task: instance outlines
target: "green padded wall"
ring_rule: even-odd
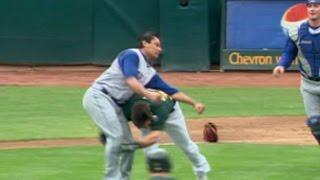
[[[222,0],[208,0],[209,6],[209,29],[210,49],[210,60],[212,65],[219,65],[220,63],[220,41],[221,21],[221,10]]]
[[[137,47],[138,37],[146,30],[150,30],[159,31],[159,0],[136,0],[132,1],[124,0],[95,0],[95,14],[94,21],[95,25],[94,36],[94,58],[95,56],[94,64],[110,64],[116,55],[122,50],[126,48]]]
[[[196,71],[207,70],[210,68],[209,35],[209,11],[208,0],[189,0],[189,4],[186,6],[180,6],[180,0],[160,0],[160,29],[162,41],[164,49],[163,57],[161,63],[163,71]]]
[[[92,8],[93,2],[90,0],[0,0],[0,63],[15,64],[72,64],[87,63],[92,57]]]
[[[219,37],[220,1],[200,0],[189,0],[189,4],[184,7],[180,6],[180,0],[136,0],[132,1],[124,0],[30,0],[26,1],[18,0],[0,0],[0,64],[52,65],[57,64],[87,64],[108,65],[120,51],[126,48],[137,47],[138,36],[146,30],[153,30],[160,33],[164,49],[163,57],[161,61],[162,68],[167,71],[175,70],[190,71],[208,70],[211,64],[218,63],[216,57],[219,53],[217,46]]]

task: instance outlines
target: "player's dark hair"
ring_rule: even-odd
[[[138,102],[134,104],[132,108],[132,112],[131,119],[133,123],[136,127],[140,128],[144,125],[146,121],[151,120],[152,120],[152,115],[150,107],[147,103],[143,102]]]
[[[143,102],[138,102],[134,104],[131,110],[131,119],[134,125],[140,128],[145,124],[145,122],[152,119],[152,114],[150,108],[150,107],[147,103]]]
[[[143,41],[148,42],[146,43],[150,43],[152,39],[156,38],[154,37],[159,38],[160,38],[159,34],[155,32],[151,31],[147,31],[143,33],[139,39],[139,48],[143,48]]]

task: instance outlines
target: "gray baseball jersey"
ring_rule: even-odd
[[[118,57],[117,57],[108,69],[100,75],[93,84],[92,87],[98,89],[104,89],[115,99],[120,103],[122,103],[129,99],[134,93],[132,89],[127,85],[125,81],[125,77],[122,72],[119,64],[119,60]],[[147,62],[142,54],[139,50],[140,49],[128,49],[135,52],[136,52],[139,58],[139,64],[138,69],[139,73],[137,79],[142,85],[146,85],[156,73],[155,69],[147,63]]]

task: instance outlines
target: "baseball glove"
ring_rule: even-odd
[[[215,124],[211,122],[207,122],[204,126],[203,132],[203,136],[204,140],[208,142],[212,142],[214,143],[218,142],[218,134],[217,130],[218,130],[216,125]]]

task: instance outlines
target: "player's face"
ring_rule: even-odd
[[[150,43],[144,41],[143,44],[143,49],[145,53],[149,59],[153,60],[158,58],[162,51],[161,44],[160,40],[156,37],[154,37],[150,42]]]
[[[320,4],[318,3],[309,3],[311,4],[307,4],[307,9],[309,18],[311,21],[320,20]]]

